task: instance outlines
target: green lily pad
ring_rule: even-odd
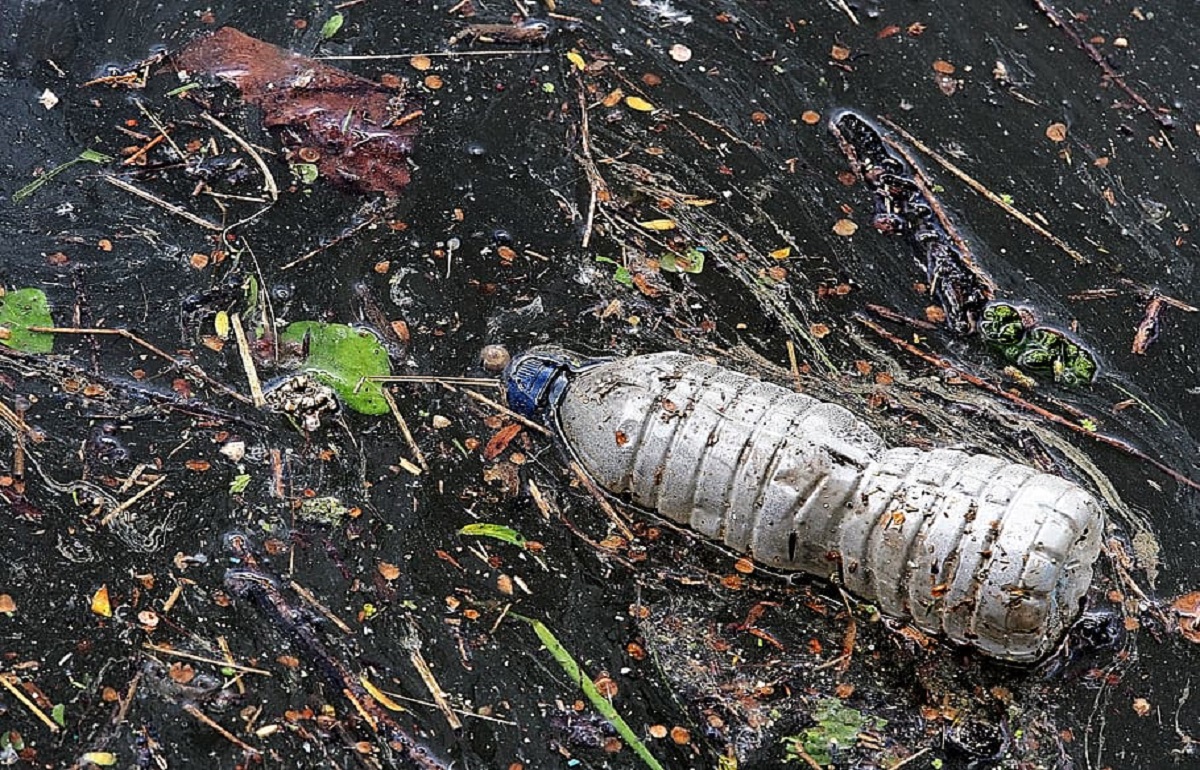
[[[349,408],[364,414],[382,414],[389,411],[379,382],[363,381],[364,377],[390,375],[390,369],[387,351],[371,332],[345,325],[305,321],[289,324],[280,335],[280,342],[301,345],[308,336],[308,354],[301,368],[332,388]]]
[[[40,354],[51,353],[55,336],[49,333],[29,331],[29,327],[43,326],[48,327],[54,326],[45,294],[38,288],[25,288],[6,293],[0,299],[0,329],[6,330],[0,334],[0,343],[19,351]]]

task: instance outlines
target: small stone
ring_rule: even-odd
[[[433,428],[440,430],[450,426],[452,424],[449,419],[441,415],[434,415],[431,420]]]
[[[485,346],[481,351],[481,363],[484,370],[491,373],[499,373],[503,371],[511,359],[511,356],[504,346],[496,344],[491,344]]]

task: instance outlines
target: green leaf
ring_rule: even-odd
[[[0,328],[7,330],[7,334],[0,334],[0,344],[23,352],[41,354],[51,353],[55,336],[49,333],[29,331],[29,327],[43,326],[48,327],[54,326],[45,294],[42,290],[35,288],[25,288],[9,292],[0,298]]]
[[[540,640],[569,678],[579,686],[593,707],[611,724],[639,758],[652,770],[664,770],[663,767],[607,699],[598,690],[590,677],[584,674],[575,660],[556,638],[550,629],[538,620],[514,614],[513,616],[531,625]]]
[[[41,187],[63,171],[81,162],[106,163],[112,161],[112,157],[96,151],[89,149],[81,152],[79,156],[46,172],[18,190],[12,196],[12,201],[17,204],[29,197]]]
[[[660,258],[660,269],[667,272],[681,272],[693,274],[698,274],[704,269],[705,255],[702,250],[691,248],[683,256],[668,252]]]
[[[300,367],[334,390],[349,408],[364,414],[382,414],[388,411],[380,383],[363,379],[367,377],[390,375],[388,353],[372,332],[340,324],[306,321],[289,324],[280,335],[280,342],[300,344],[308,337],[308,357]]]
[[[53,706],[50,715],[54,722],[56,722],[61,727],[65,727],[65,704],[60,703]]]
[[[229,490],[231,494],[241,494],[247,489],[251,480],[251,476],[248,474],[238,474],[230,483]]]
[[[613,279],[616,282],[626,286],[632,286],[633,282],[631,273],[627,267],[623,266],[619,266],[614,272]]]
[[[293,163],[289,165],[291,171],[298,181],[304,184],[313,184],[319,177],[319,169],[315,164],[309,163]]]
[[[527,540],[517,531],[504,525],[487,523],[475,523],[464,526],[459,530],[459,534],[494,538],[519,547],[524,548]]]
[[[344,23],[344,16],[340,13],[336,13],[327,20],[322,27],[320,33],[322,38],[327,40],[333,37],[342,27]]]

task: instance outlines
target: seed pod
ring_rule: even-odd
[[[878,605],[882,612],[1009,662],[1033,662],[1049,651],[1080,612],[1100,546],[1104,514],[1093,496],[1074,483],[1008,460],[946,449],[887,448],[879,436],[846,409],[680,353],[662,353],[617,360],[586,361],[561,349],[535,349],[515,358],[504,374],[509,406],[528,416],[539,416],[553,424],[566,447],[601,487],[773,567],[840,579],[855,594]]]

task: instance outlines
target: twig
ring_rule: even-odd
[[[120,702],[120,706],[112,721],[112,725],[119,725],[123,723],[131,706],[142,676],[142,670],[138,670],[130,682],[124,698]]]
[[[443,714],[451,728],[456,731],[461,730],[462,723],[449,704],[444,691],[436,680],[428,664],[424,658],[419,648],[414,648],[410,652],[410,660],[429,692],[437,707]]]
[[[581,245],[584,249],[588,248],[593,230],[596,208],[599,196],[599,189],[604,184],[595,164],[591,149],[588,109],[582,77],[576,69],[575,74],[578,87],[578,101],[581,114],[580,135],[582,156],[580,160],[589,184],[590,194]]]
[[[244,139],[222,122],[207,112],[202,112],[201,117],[214,126],[242,148],[254,161],[259,168],[264,178],[264,189],[270,197],[272,202],[277,201],[279,196],[279,189],[272,173],[261,155]]]
[[[789,750],[793,752],[814,770],[825,770],[811,755],[809,755],[797,739],[795,742],[789,745]]]
[[[101,519],[100,524],[106,526],[118,515],[127,510],[152,491],[166,479],[166,475],[160,475],[129,498],[115,507]]]
[[[251,400],[231,387],[212,378],[196,365],[180,361],[151,343],[142,339],[126,329],[118,328],[96,327],[87,328],[79,327],[53,327],[29,326],[30,331],[58,334],[92,334],[117,336],[122,337],[146,349],[180,369],[184,370],[243,403],[252,404]]]
[[[597,502],[605,513],[627,541],[631,542],[636,538],[632,532],[604,494],[587,474],[577,461],[573,460],[567,465],[573,474]]]
[[[425,458],[413,436],[389,389],[385,387],[380,389],[384,398],[401,431],[404,438],[422,470],[428,474],[430,469]]]
[[[949,172],[968,185],[973,190],[1037,233],[1051,242],[1079,264],[1089,264],[1090,260],[1057,236],[1017,209],[938,153],[886,117],[877,116],[879,120],[897,133],[920,151],[927,155]]]
[[[844,12],[852,22],[856,26],[860,24],[858,18],[844,0],[832,0],[831,5]]]
[[[1035,5],[1052,23],[1066,34],[1078,48],[1086,52],[1091,59],[1099,66],[1106,77],[1128,95],[1133,101],[1152,115],[1163,128],[1174,128],[1175,122],[1170,115],[1152,107],[1146,99],[1132,89],[1098,50],[1074,30],[1052,6],[1042,0],[1034,0]]]
[[[881,140],[905,159],[913,171],[911,180],[918,189],[957,249],[962,263],[984,287],[989,301],[994,294],[996,287],[990,276],[985,273],[978,265],[969,246],[959,232],[932,191],[931,186],[920,166],[903,146],[889,137],[881,135]]]
[[[151,149],[163,141],[166,137],[166,133],[159,133],[142,146],[136,151],[127,157],[122,161],[122,165],[133,165]]]
[[[508,725],[517,725],[518,723],[514,721],[460,709],[452,709],[455,713],[464,717],[473,718]],[[388,698],[429,707],[438,707],[434,702],[402,695],[381,689],[380,692],[387,696]]]
[[[419,56],[430,57],[491,56],[503,56],[536,55],[552,53],[549,49],[526,50],[493,50],[449,51],[399,54],[357,55],[328,55],[312,57],[319,60],[334,60],[355,61],[409,59]]]
[[[976,376],[932,353],[921,349],[886,330],[860,313],[854,313],[856,320],[883,338],[932,365],[944,370],[953,369],[959,377],[977,387],[1002,398],[1053,423],[1067,428],[1092,440],[1119,450],[1128,455],[1149,464],[1178,482],[1200,491],[1200,484],[1163,463],[1122,441],[1091,430]]]
[[[280,270],[287,270],[304,263],[332,247],[356,234],[361,230],[375,223],[379,217],[375,214],[371,214],[358,223],[343,231],[336,236],[301,256],[281,266]]]
[[[216,637],[217,644],[223,655],[227,664],[235,662],[232,653],[232,651],[225,636],[221,635]],[[245,684],[242,680],[242,676],[240,673],[235,679],[235,683],[240,694],[245,694],[246,691]]]
[[[230,317],[230,322],[235,334],[240,358],[246,373],[253,405],[257,408],[262,408],[266,403],[255,363],[250,351],[248,340],[239,313],[233,313]]]
[[[391,375],[387,376],[369,376],[362,379],[369,381],[387,383],[406,383],[433,384],[499,388],[503,387],[499,381],[494,379],[478,377],[449,377],[418,375]]]
[[[188,211],[182,207],[167,201],[149,192],[108,174],[101,174],[101,178],[110,184],[141,198],[203,228],[219,232],[223,230],[222,226]]]
[[[552,435],[551,431],[544,426],[527,418],[503,405],[472,390],[464,389],[460,391],[473,400],[497,410],[524,425],[544,435]],[[444,387],[453,390],[457,389],[443,383]]]
[[[923,748],[911,755],[891,765],[887,770],[897,770],[929,752],[931,750],[928,746]]]
[[[0,684],[6,689],[32,713],[47,726],[52,733],[56,733],[62,728],[21,691],[13,682],[19,680],[15,675],[7,672],[0,675]]]
[[[211,728],[235,745],[247,752],[261,756],[261,751],[246,743],[208,716],[197,706],[191,703],[186,703],[182,708],[202,723]]]
[[[288,584],[302,599],[310,604],[347,635],[353,634],[353,630],[343,621],[321,602],[307,589],[292,579]]]
[[[222,660],[202,656],[151,643],[145,643],[144,648],[162,654],[205,663],[219,667],[227,667],[237,671],[267,676],[272,676],[271,672],[264,670]]]

